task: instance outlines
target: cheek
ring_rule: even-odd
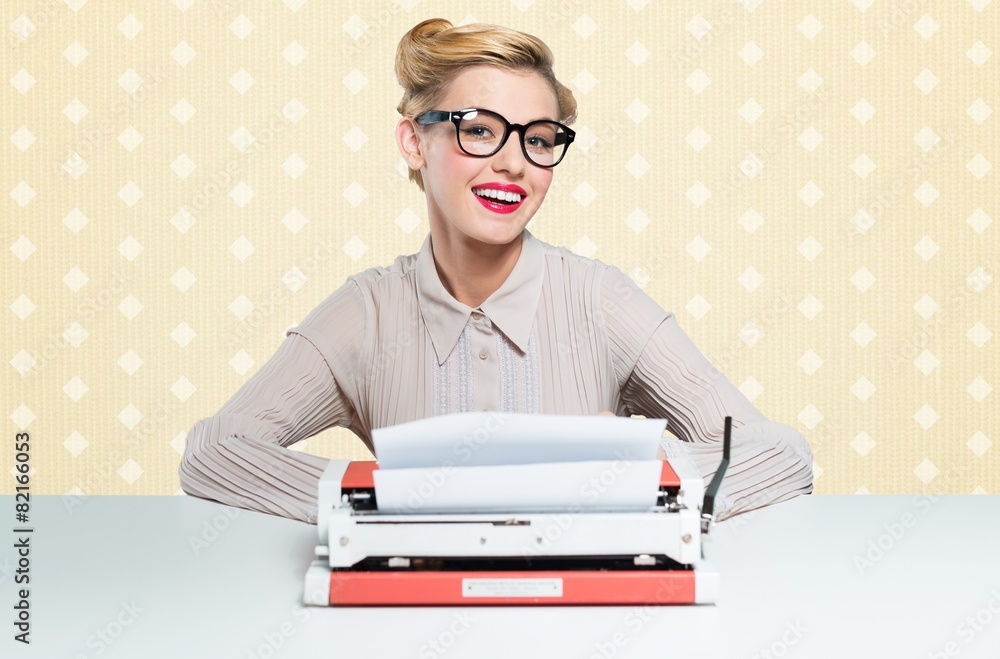
[[[531,185],[533,191],[541,197],[545,194],[550,186],[553,178],[553,170],[540,168],[535,167],[532,172]]]
[[[437,160],[439,164],[438,170],[443,180],[444,185],[455,188],[461,187],[465,182],[470,181],[479,173],[482,167],[481,162],[462,153],[457,146],[449,145],[438,149]]]
[[[480,163],[462,153],[454,141],[440,140],[434,141],[426,153],[426,162],[427,172],[424,176],[425,184],[435,189],[439,195],[452,193],[462,186],[462,182],[473,178],[479,170]]]

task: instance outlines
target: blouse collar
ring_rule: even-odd
[[[522,233],[522,248],[517,262],[504,283],[478,307],[522,352],[526,352],[530,332],[539,301],[544,273],[544,251],[541,242],[526,229]],[[443,364],[452,353],[474,309],[455,299],[443,286],[434,263],[430,232],[428,234],[417,257],[416,272],[416,284],[419,307],[437,356],[438,364]]]

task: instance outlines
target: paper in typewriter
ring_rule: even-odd
[[[482,412],[444,415],[374,430],[373,439],[380,468],[373,473],[379,511],[400,513],[549,511],[560,510],[643,510],[655,505],[662,463],[655,457],[666,423],[663,419],[635,419],[620,417],[520,414]]]

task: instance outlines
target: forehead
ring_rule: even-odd
[[[559,119],[557,97],[550,83],[535,72],[514,72],[487,66],[472,66],[464,69],[452,79],[446,88],[437,108],[450,111],[467,108],[489,109],[498,112],[514,123],[521,123],[540,118]]]

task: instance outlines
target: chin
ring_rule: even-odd
[[[468,235],[473,238],[483,243],[494,245],[503,245],[508,244],[515,240],[521,233],[523,229],[523,225],[519,222],[515,224],[505,223],[491,223],[487,225],[480,225],[474,228]]]

